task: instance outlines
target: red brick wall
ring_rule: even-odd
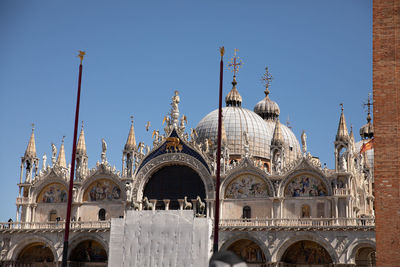
[[[374,163],[375,171],[375,194],[376,226],[377,266],[388,267],[400,266],[400,0],[373,0],[373,91],[374,97],[375,159]]]

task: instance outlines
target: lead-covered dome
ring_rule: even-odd
[[[244,154],[243,148],[245,143],[244,132],[248,133],[249,145],[249,153],[253,156],[269,159],[270,157],[270,150],[269,149],[274,129],[271,125],[267,124],[255,113],[247,109],[240,107],[229,106],[222,109],[223,121],[226,134],[229,151],[231,155],[240,155]],[[217,140],[218,122],[218,110],[214,110],[203,118],[196,127],[199,142],[204,142],[205,139],[210,139],[215,144]]]
[[[268,88],[264,91],[265,95],[265,98],[257,103],[254,108],[254,112],[260,116],[264,119],[267,120],[269,119],[274,120],[278,119],[280,112],[279,106],[276,102],[271,100],[268,95],[269,95],[269,91]]]

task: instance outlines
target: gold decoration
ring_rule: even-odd
[[[225,51],[224,46],[223,46],[219,48],[221,56],[221,59],[224,55]]]
[[[270,73],[268,69],[268,67],[265,68],[265,73],[263,75],[261,79],[263,81],[267,91],[268,91],[268,89],[272,80],[273,80],[273,76]]]
[[[83,51],[79,50],[79,55],[78,56],[80,59],[80,63],[82,64],[83,59],[86,53]]]
[[[243,63],[241,59],[237,56],[238,49],[234,49],[234,55],[231,59],[231,63],[228,64],[228,66],[234,74],[234,76],[235,78],[237,73],[239,69],[239,68]]]

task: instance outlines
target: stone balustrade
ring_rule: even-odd
[[[0,233],[3,232],[25,231],[32,230],[41,230],[48,231],[61,230],[65,228],[65,221],[60,221],[58,222],[0,222]],[[108,221],[75,221],[70,223],[70,230],[91,230],[110,229],[111,223],[108,219]]]
[[[226,228],[233,227],[248,227],[250,228],[259,227],[311,227],[321,228],[328,227],[326,228],[335,227],[375,227],[375,218],[292,218],[273,218],[275,219],[267,218],[246,218],[244,219],[220,219],[220,227]]]
[[[334,191],[334,195],[350,195],[350,189],[346,188],[335,188]]]

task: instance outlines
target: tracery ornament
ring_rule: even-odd
[[[227,187],[225,194],[225,198],[239,199],[246,198],[261,198],[269,196],[267,183],[262,179],[258,177],[249,174],[245,174],[238,177],[231,182]]]
[[[99,179],[101,180],[97,180],[90,185],[86,190],[83,197],[83,201],[107,201],[120,200],[121,198],[121,191],[118,185],[117,185],[113,182],[107,179]]]
[[[302,175],[296,177],[289,182],[286,187],[284,195],[291,197],[299,197],[320,196],[328,196],[328,191],[325,186],[323,182],[319,179],[309,175]]]
[[[41,191],[37,199],[38,204],[39,203],[63,203],[67,201],[67,191],[66,187],[62,184],[58,183],[51,183],[41,190]]]

